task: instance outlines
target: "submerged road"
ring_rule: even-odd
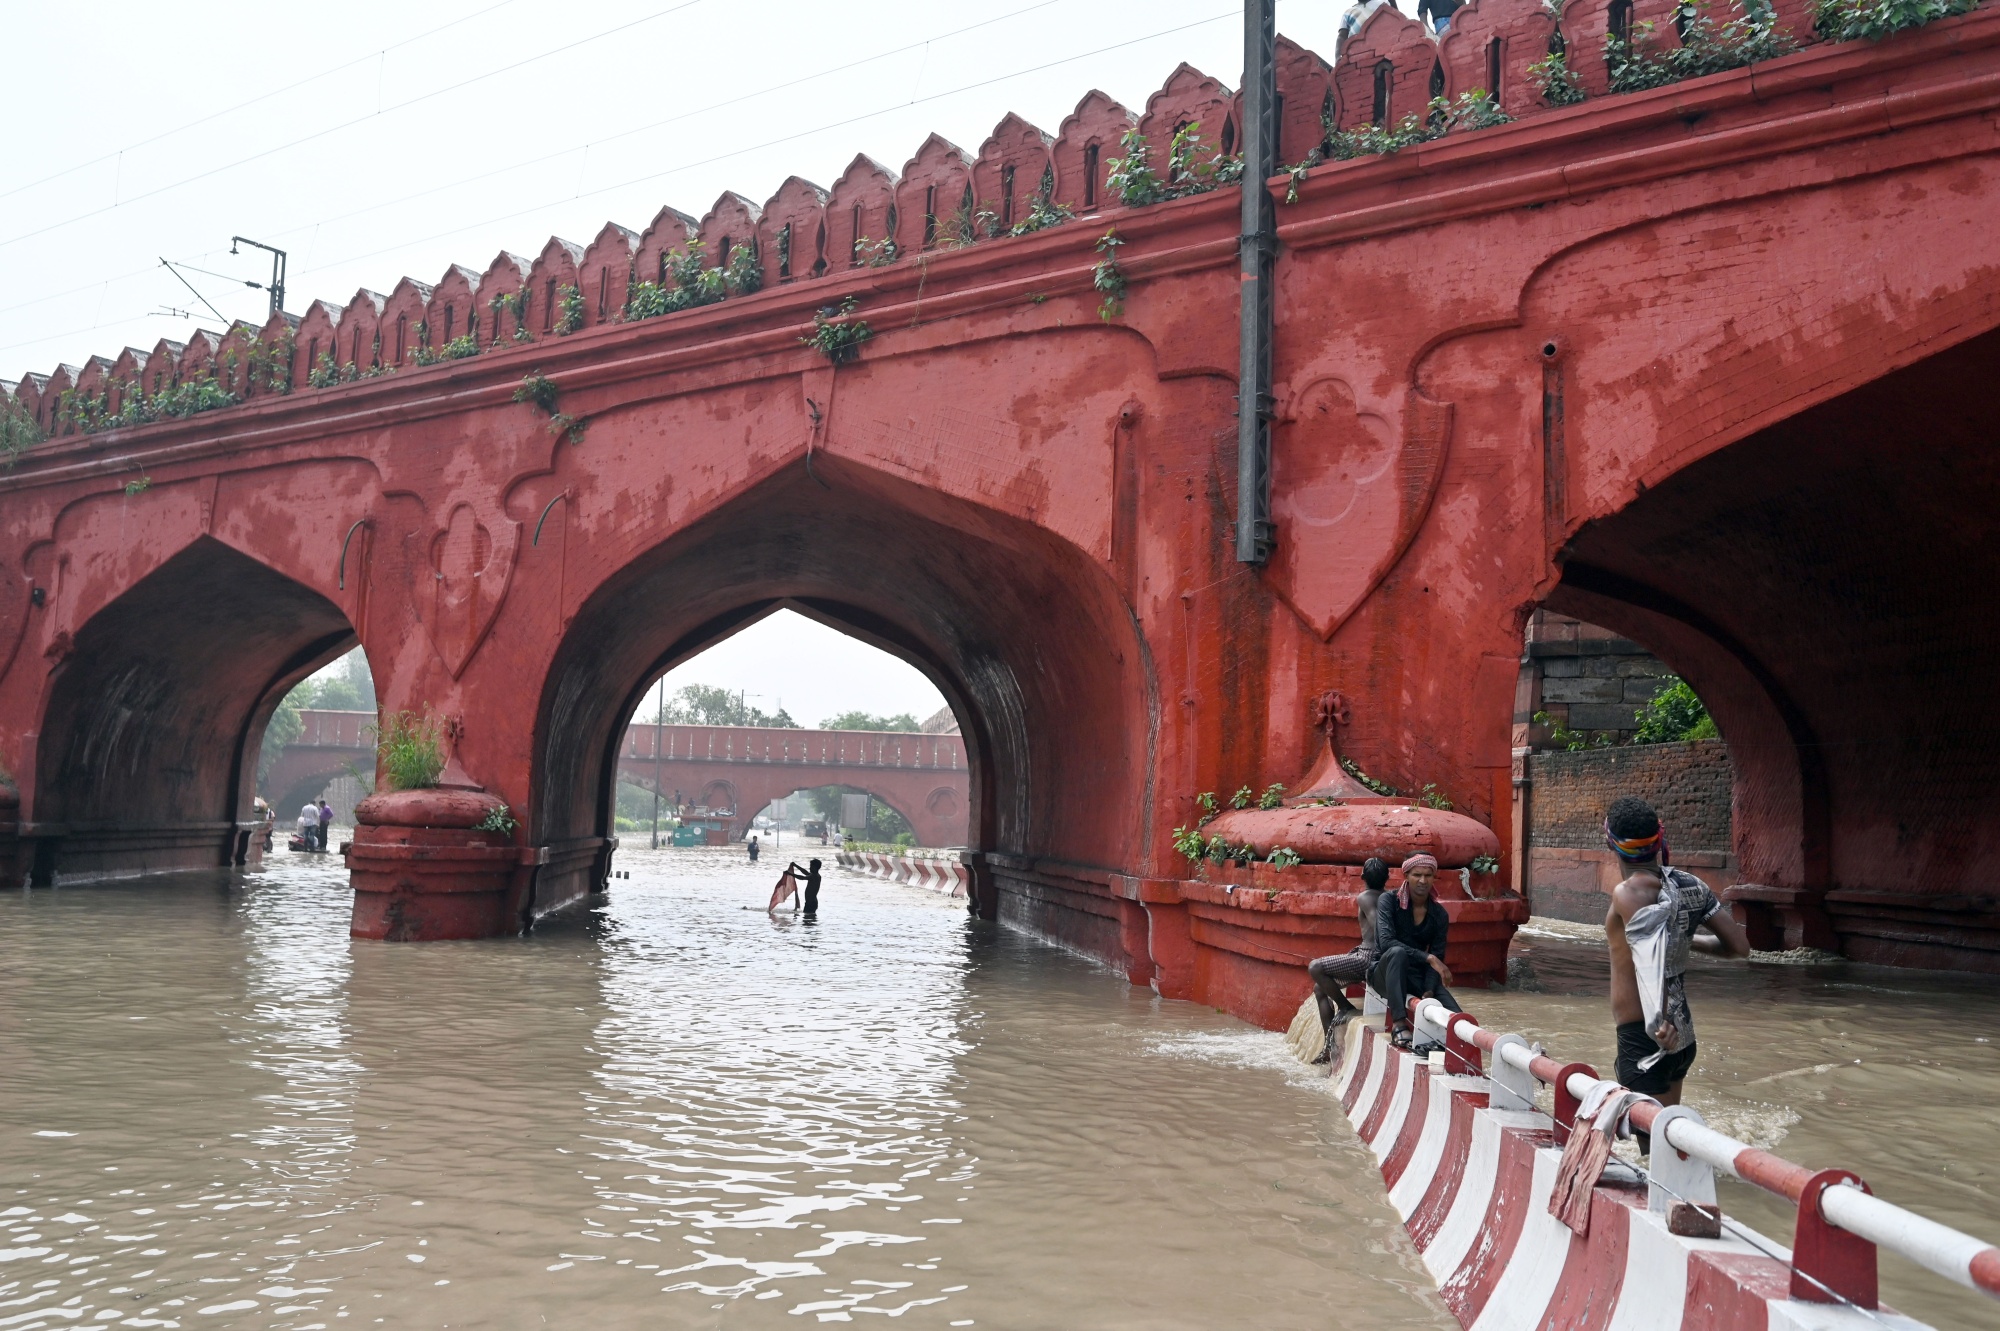
[[[1193,1004],[1164,1001],[1075,956],[966,917],[960,902],[829,867],[819,921],[762,913],[780,858],[751,869],[734,849],[622,852],[613,896],[524,938],[406,947],[351,942],[340,859],[276,854],[267,870],[0,895],[0,1311],[10,1331],[89,1324],[143,1327],[569,1326],[583,1307],[593,1327],[791,1327],[892,1314],[913,1327],[1453,1327],[1325,1082],[1289,1058],[1280,1039]],[[1991,1130],[2000,1092],[2000,1001],[1972,979],[1850,966],[1730,966],[1698,959],[1690,983],[1702,1047],[1689,1098],[1717,1127],[1806,1163],[1853,1166],[1890,1198],[1975,1233],[1993,1229],[2000,1149]],[[1462,995],[1480,1020],[1609,1067],[1602,940],[1584,927],[1536,923],[1516,941],[1511,988]],[[1885,1256],[1884,1299],[1938,1326],[1986,1324],[1987,1302]],[[1769,1197],[1723,1181],[1724,1207],[1777,1240],[1790,1240],[1791,1220]]]

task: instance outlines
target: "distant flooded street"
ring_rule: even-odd
[[[726,850],[620,853],[632,875],[598,910],[518,939],[420,946],[351,943],[341,860],[285,856],[247,879],[196,876],[0,895],[0,1326],[269,1327],[730,1327],[899,1318],[902,1325],[1006,1327],[1452,1327],[1325,1084],[1288,1058],[1278,1038],[1191,1004],[1166,1002],[1066,953],[966,919],[960,902],[832,870],[817,924],[762,913],[774,871]]]

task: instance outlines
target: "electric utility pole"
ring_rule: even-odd
[[[1240,284],[1240,349],[1238,415],[1238,509],[1236,527],[1236,560],[1250,565],[1268,562],[1276,540],[1270,509],[1270,439],[1273,313],[1271,285],[1276,246],[1274,208],[1267,182],[1276,170],[1275,0],[1244,0],[1243,142],[1244,160],[1241,185]]]
[[[272,278],[268,287],[271,314],[277,314],[283,311],[286,291],[287,251],[239,236],[233,236],[231,254],[239,254],[238,245],[247,244],[266,251],[273,256]],[[262,284],[245,281],[245,286],[256,287]]]
[[[659,826],[662,753],[664,734],[664,676],[659,680],[656,698],[655,770],[655,781],[653,791],[653,803],[651,849],[659,849]]]

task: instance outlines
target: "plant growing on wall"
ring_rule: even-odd
[[[1498,872],[1500,865],[1498,858],[1489,854],[1483,854],[1472,859],[1468,867],[1475,874],[1488,874]]]
[[[471,830],[507,834],[511,834],[519,824],[505,805],[492,807],[479,821],[474,824]]]
[[[1243,785],[1231,797],[1229,802],[1232,809],[1246,809],[1256,797],[1255,793],[1249,785]]]
[[[1450,811],[1453,807],[1451,800],[1433,783],[1425,783],[1420,793],[1419,800],[1423,807],[1445,811]]]
[[[1830,41],[1861,40],[1879,41],[1895,33],[1968,12],[1975,8],[1977,0],[1819,0],[1813,23],[1820,34]]]
[[[800,338],[801,343],[816,349],[833,365],[850,362],[858,356],[860,345],[872,337],[874,333],[867,323],[854,317],[858,304],[857,298],[849,295],[836,306],[823,306],[813,314],[813,332]]]
[[[1766,2],[1752,6],[1743,16],[1718,23],[1705,4],[1689,0],[1677,10],[1676,21],[1681,40],[1679,46],[1667,47],[1655,34],[1651,22],[1635,24],[1628,39],[1609,33],[1603,46],[1612,92],[1639,91],[1744,66],[1788,54],[1797,47],[1788,33],[1776,27],[1775,13]]]
[[[1286,789],[1282,783],[1273,783],[1262,792],[1258,799],[1258,808],[1265,810],[1275,809],[1281,805]]]
[[[1353,758],[1341,758],[1341,765],[1343,770],[1365,787],[1377,795],[1389,797],[1396,797],[1401,793],[1388,783],[1378,780],[1366,774]]]
[[[445,343],[439,350],[437,359],[450,360],[474,357],[480,354],[481,348],[475,333],[468,332]]]
[[[1648,744],[1718,738],[1715,722],[1702,701],[1685,681],[1678,677],[1669,677],[1670,683],[1634,715],[1638,725],[1632,739],[1633,744]]]
[[[339,382],[339,368],[332,354],[328,352],[322,352],[309,370],[308,383],[310,387],[317,389],[333,386]]]
[[[570,285],[562,285],[557,289],[556,306],[557,316],[554,325],[554,332],[559,336],[566,336],[574,333],[582,327],[585,309],[584,297],[577,287]]]
[[[1095,247],[1100,256],[1092,271],[1093,288],[1100,294],[1099,317],[1106,322],[1122,315],[1128,287],[1127,279],[1117,258],[1117,252],[1126,242],[1118,236],[1114,227],[1108,230]]]
[[[143,474],[125,483],[122,491],[129,497],[136,496],[143,493],[151,487],[151,479]]]
[[[705,245],[699,240],[691,242],[686,250],[667,253],[661,282],[634,282],[629,287],[623,318],[628,321],[652,318],[718,302],[729,297],[752,294],[762,286],[762,267],[754,249],[747,245],[732,245],[726,264],[707,266]]]
[[[565,437],[572,444],[581,442],[587,425],[584,418],[563,413],[558,410],[559,391],[553,381],[537,371],[526,376],[511,396],[514,402],[526,404],[544,412],[549,418],[549,434]]]
[[[0,455],[4,455],[6,467],[11,468],[25,450],[43,442],[46,436],[34,418],[18,400],[10,395],[0,399]]]
[[[446,725],[441,718],[427,708],[422,714],[406,711],[385,713],[375,731],[379,764],[392,790],[405,790],[432,787],[437,784],[445,766]]]
[[[1611,747],[1612,741],[1608,736],[1600,734],[1594,739],[1586,732],[1569,729],[1557,721],[1546,711],[1536,711],[1531,718],[1535,724],[1547,727],[1549,731],[1548,742],[1553,746],[1572,752],[1577,752],[1592,748]]]
[[[861,266],[880,267],[894,263],[899,256],[899,249],[892,237],[885,237],[879,240],[872,240],[866,236],[858,236],[855,242],[854,257]]]
[[[1553,107],[1571,106],[1586,99],[1579,77],[1568,67],[1565,52],[1552,52],[1543,59],[1529,66],[1525,72],[1530,82],[1537,90],[1545,103]]]
[[[1273,850],[1268,858],[1268,862],[1278,869],[1284,869],[1295,866],[1301,862],[1302,858],[1298,853],[1288,846],[1282,846]]]

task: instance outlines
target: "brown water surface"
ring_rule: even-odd
[[[352,942],[346,935],[350,899],[338,858],[279,855],[266,871],[0,894],[0,1331],[53,1327],[780,1327],[889,1318],[915,1328],[1452,1327],[1325,1082],[1290,1060],[1278,1038],[1192,1004],[1165,1002],[1068,953],[965,918],[959,902],[831,869],[817,923],[762,913],[775,867],[748,868],[737,851],[620,852],[633,876],[597,907],[518,939],[424,946]]]

